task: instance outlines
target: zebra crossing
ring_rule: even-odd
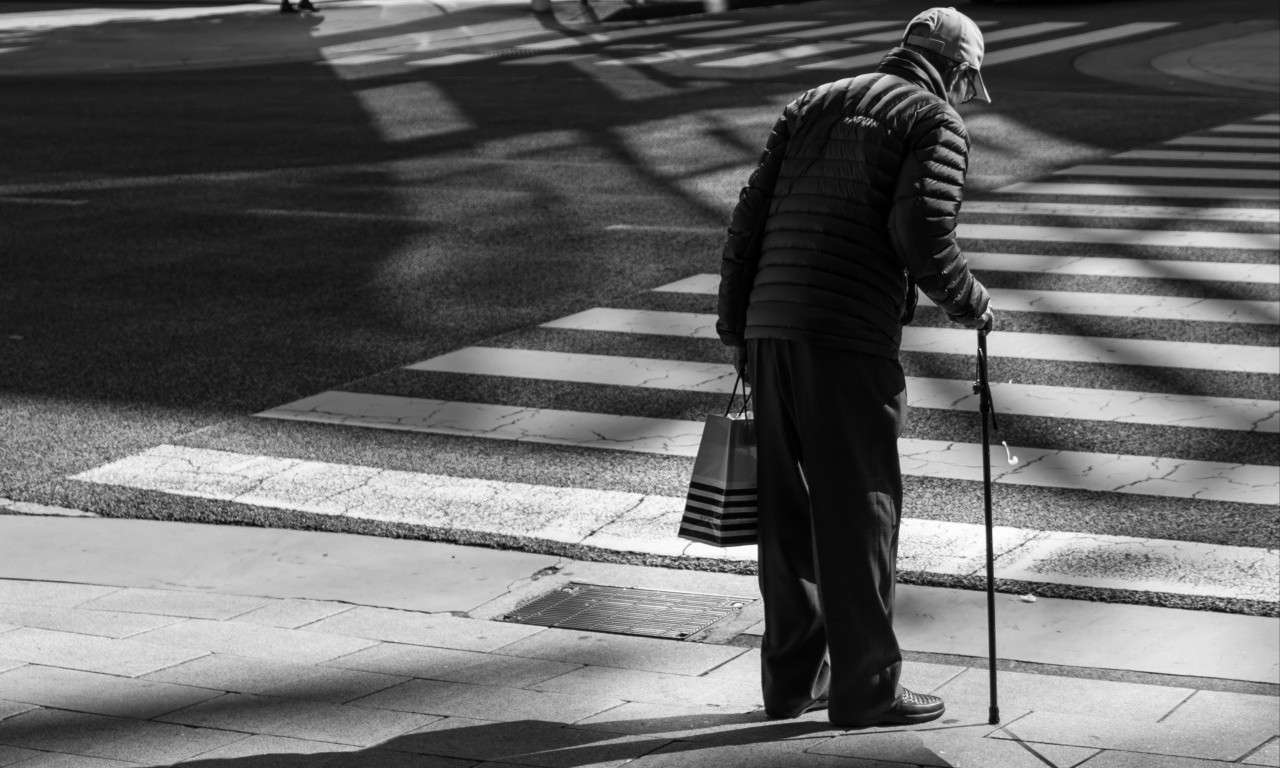
[[[994,398],[1003,423],[1029,439],[1011,445],[1017,464],[993,447],[994,478],[1024,523],[997,528],[997,575],[1026,582],[1280,603],[1280,553],[1270,546],[1124,533],[1133,516],[1169,505],[1181,515],[1268,516],[1280,505],[1280,465],[1277,460],[1280,302],[1280,212],[1269,170],[1280,162],[1280,148],[1255,143],[1201,144],[1207,138],[1240,140],[1276,131],[1277,115],[1269,114],[1054,172],[1062,181],[1015,182],[965,204],[960,236],[975,270],[989,285],[1003,325],[989,338]],[[533,462],[543,450],[563,448],[626,463],[628,456],[660,457],[686,467],[698,446],[702,423],[688,411],[722,401],[735,379],[713,331],[716,275],[698,272],[615,306],[599,306],[554,319],[514,339],[456,350],[406,366],[402,374],[424,383],[413,392],[347,389],[323,392],[256,414],[265,420],[438,435],[524,446]],[[750,559],[754,548],[722,550],[677,540],[673,534],[684,500],[667,492],[545,485],[167,445],[76,475],[77,480],[322,514],[483,531],[657,555]],[[903,350],[912,413],[924,417],[900,442],[904,474],[935,489],[973,487],[981,480],[982,446],[961,434],[958,419],[978,408],[970,379],[974,332],[951,326],[923,301],[920,319],[904,331]],[[974,575],[982,566],[982,527],[959,519],[915,518],[908,503],[900,567],[908,573]],[[1068,502],[1087,516],[1106,510],[1116,530],[1035,528],[1035,507]],[[431,394],[450,382],[506,385],[514,394],[490,400]],[[1196,165],[1214,174],[1188,175],[1184,147],[1214,146]],[[665,230],[664,224],[607,226],[621,237]],[[656,396],[684,398],[660,414],[636,404]],[[551,403],[532,393],[542,381],[568,394]],[[1127,450],[1109,450],[1113,434],[1125,434]],[[592,410],[562,407],[576,401],[601,404]],[[1133,178],[1134,184],[1098,183],[1097,178]],[[1133,221],[1131,228],[1095,224]],[[1152,182],[1175,177],[1176,188]]]
[[[354,67],[393,62],[416,68],[448,67],[486,62],[521,67],[577,62],[615,68],[647,67],[677,63],[727,74],[783,65],[801,70],[853,71],[876,65],[888,47],[899,42],[907,18],[830,24],[819,18],[779,22],[759,21],[743,16],[570,33],[541,29],[471,30],[468,36],[435,39],[423,34],[385,40],[340,44],[323,48],[328,65]],[[1158,32],[1178,25],[1174,22],[1138,22],[1093,28],[1081,21],[1045,21],[1012,25],[979,19],[987,46],[985,66],[994,66]]]

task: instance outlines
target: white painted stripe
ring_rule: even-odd
[[[1280,122],[1280,113],[1271,113],[1267,114],[1261,115],[1253,119],[1259,121]]]
[[[468,63],[496,58],[496,54],[490,53],[458,53],[415,60],[404,61],[404,65],[420,67],[447,66]]]
[[[840,25],[826,26],[815,29],[788,32],[784,37],[794,39],[826,39],[836,41],[844,41],[842,36],[865,32],[886,27],[900,29],[904,27],[906,22],[902,21],[868,21],[856,22]]]
[[[1280,266],[1272,264],[1252,264],[1078,256],[1064,256],[1029,254],[966,252],[972,267],[979,271],[1010,271],[1065,275],[1167,279],[1192,281],[1231,282],[1266,284],[1280,284]]]
[[[656,419],[626,416],[330,391],[257,414],[266,418],[478,437],[534,443],[608,449],[692,458],[697,453],[703,422]],[[992,478],[1007,484],[1273,505],[1280,503],[1280,488],[1275,467],[1113,454],[1103,454],[1016,447],[1019,463],[1010,467],[1005,461],[1001,445],[993,446]],[[982,450],[977,444],[901,438],[899,445],[903,474],[971,481],[982,480]]]
[[[1063,37],[1041,42],[988,52],[983,61],[984,69],[988,67],[1038,56],[1139,35],[1175,26],[1177,22],[1157,22],[1143,23],[1139,22]]]
[[[1115,154],[1111,159],[1165,160],[1179,162],[1232,162],[1266,164],[1271,165],[1280,164],[1280,153],[1237,152],[1219,151],[1135,150]]]
[[[1280,134],[1280,125],[1248,124],[1230,124],[1212,128],[1211,131],[1220,132],[1244,133],[1253,134]]]
[[[1081,165],[1055,171],[1054,175],[1074,175],[1186,179],[1215,179],[1249,181],[1271,181],[1280,183],[1280,170],[1219,167],[1215,168],[1109,165]]]
[[[1098,204],[1011,202],[982,200],[964,201],[963,212],[968,213],[1072,217],[1164,219],[1250,223],[1280,224],[1280,210],[1268,208],[1247,208],[1184,206],[1156,206],[1121,204]]]
[[[988,351],[992,358],[1049,360],[1067,362],[1146,366],[1280,375],[1280,349],[1252,346],[1010,332],[996,332],[988,337]],[[715,316],[706,314],[611,308],[595,308],[546,323],[540,327],[579,330],[716,339]],[[973,356],[976,344],[975,331],[959,328],[932,328],[908,326],[904,330],[901,350],[908,352]]]
[[[756,547],[721,549],[687,543],[675,537],[684,498],[445,476],[352,465],[162,445],[75,476],[74,480],[338,517],[381,520],[475,532],[508,534],[628,552],[755,559]],[[1026,581],[1276,602],[1280,553],[1272,550],[1114,536],[1054,532],[999,526],[992,530],[997,575]],[[985,572],[985,527],[980,525],[904,518],[898,564],[900,571],[970,575]],[[1126,569],[1113,568],[1117,559],[1126,562]]]
[[[742,55],[730,58],[699,62],[696,66],[705,67],[734,68],[743,68],[773,64],[796,59],[823,56],[840,55],[865,46],[859,43],[825,41]]]
[[[1280,201],[1280,189],[1264,187],[1228,187],[1105,184],[1099,183],[1062,183],[1021,182],[998,188],[997,192],[1011,194],[1029,194],[1156,198],[1183,198]]]
[[[1054,30],[1079,25],[1072,22],[1043,22],[984,33],[987,42],[1028,37]],[[833,60],[821,61],[800,65],[798,69],[835,69],[854,70],[875,65],[882,59],[886,51],[879,51],[865,54]],[[896,42],[899,35],[895,32],[889,32],[882,35],[867,35],[853,39],[860,42]],[[991,62],[992,55],[989,50],[984,61],[984,67]]]
[[[1280,302],[1159,296],[1150,295],[1007,289],[990,289],[993,305],[1002,311],[1100,316],[1134,317],[1201,322],[1224,322],[1262,324],[1280,324]],[[713,274],[702,274],[660,287],[655,291],[715,295],[718,291],[719,277]],[[922,295],[921,302],[929,301]]]
[[[610,43],[619,41],[658,35],[682,34],[695,29],[706,29],[724,26],[727,22],[722,20],[683,23],[677,27],[669,25],[657,24],[646,25],[622,30],[612,30],[605,33],[593,33],[564,37],[553,40],[520,45],[521,50],[532,50],[549,51]]]
[[[807,19],[806,21],[790,21],[748,25],[741,25],[719,30],[700,32],[684,36],[692,39],[705,40],[717,40],[727,38],[745,38],[755,36],[762,36],[781,31],[812,27],[816,22]]]
[[[983,32],[984,42],[987,44],[1043,34],[1048,34],[1084,26],[1086,22],[1042,22],[1034,24]]]
[[[1227,137],[1213,136],[1185,136],[1168,140],[1163,144],[1179,146],[1204,146],[1245,148],[1280,149],[1280,139]]]
[[[1280,404],[1272,401],[992,382],[993,395],[1002,413],[1038,417],[1275,433],[1280,432]],[[411,370],[492,376],[720,394],[729,394],[735,386],[735,372],[729,364],[499,348],[469,347],[407,366]],[[977,411],[978,403],[970,381],[907,377],[907,389],[911,407],[944,410]]]
[[[1280,250],[1280,234],[1158,230],[1040,226],[1028,225],[963,224],[957,226],[957,235],[963,240],[1002,240],[1043,242],[1047,241],[1098,244],[1119,244],[1131,246],[1220,248],[1255,250]]]
[[[677,49],[622,58],[600,60],[597,64],[603,66],[630,66],[659,64],[721,54],[742,49],[747,46],[739,45],[724,45]]]

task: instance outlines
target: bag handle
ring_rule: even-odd
[[[738,374],[725,411],[724,416],[728,417],[733,409],[734,401],[736,397],[739,385],[741,384],[743,392],[743,400],[741,409],[738,411],[737,418],[743,418],[748,413],[751,393],[748,389],[748,384],[741,375]]]

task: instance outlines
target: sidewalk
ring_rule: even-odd
[[[137,765],[398,767],[403,766],[719,766],[887,768],[894,766],[1201,768],[1231,764],[1280,766],[1277,620],[1132,606],[999,596],[1001,726],[988,725],[984,595],[978,592],[902,587],[898,625],[907,657],[904,684],[945,697],[949,713],[938,723],[902,729],[833,730],[818,712],[794,721],[768,721],[759,709],[759,595],[750,577],[576,562],[538,555],[351,535],[99,518],[0,516],[0,766],[100,768]],[[733,596],[744,606],[686,641],[536,626],[499,620],[518,606],[571,583]]]

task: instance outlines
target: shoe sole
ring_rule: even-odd
[[[850,724],[833,722],[837,727],[855,729],[892,726],[913,725],[928,722],[939,719],[945,713],[945,709],[935,712],[912,714],[899,714],[882,716],[866,721]]]

